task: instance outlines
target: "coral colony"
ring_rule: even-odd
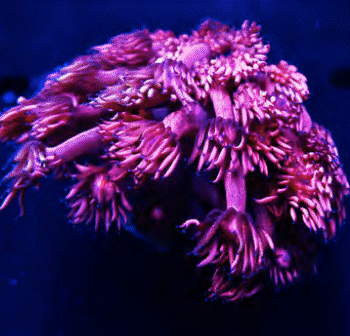
[[[266,61],[270,46],[262,42],[259,25],[245,21],[239,31],[209,19],[190,35],[175,36],[173,32],[160,30],[150,33],[147,29],[114,37],[106,44],[94,47],[88,55],[80,57],[47,77],[42,89],[32,98],[19,97],[18,105],[1,114],[0,140],[6,141],[14,140],[21,146],[13,158],[14,167],[4,178],[11,183],[1,207],[5,208],[17,195],[23,213],[23,195],[30,186],[39,186],[39,180],[53,171],[55,178],[72,180],[73,184],[66,198],[70,211],[68,216],[74,224],[93,222],[96,230],[109,230],[112,225],[121,230],[132,219],[133,205],[129,197],[141,187],[157,180],[163,183],[171,175],[193,171],[210,176],[209,187],[222,198],[219,206],[213,204],[209,212],[201,218],[187,218],[178,226],[192,237],[194,246],[192,253],[200,268],[208,269],[211,279],[209,297],[232,301],[251,296],[259,291],[267,280],[278,286],[290,284],[302,274],[315,268],[314,261],[318,245],[335,236],[337,227],[345,220],[344,196],[348,194],[349,185],[340,164],[337,150],[330,134],[325,128],[312,121],[303,104],[309,94],[305,76],[285,61],[269,65]]]

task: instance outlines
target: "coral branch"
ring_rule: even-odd
[[[60,159],[64,163],[72,161],[85,154],[92,154],[96,153],[100,150],[105,146],[102,141],[102,137],[99,131],[99,127],[96,127],[80,133],[75,136],[56,146],[46,149],[46,153],[48,157],[52,156]]]
[[[229,172],[225,174],[224,180],[226,195],[226,208],[233,208],[240,212],[245,212],[246,206],[246,190],[245,181],[244,177],[239,170],[235,172]]]

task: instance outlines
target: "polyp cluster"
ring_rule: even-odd
[[[327,239],[333,238],[337,228],[345,219],[343,200],[350,187],[340,165],[337,151],[330,134],[326,129],[312,121],[303,104],[309,93],[305,77],[293,66],[282,60],[278,65],[267,65],[268,44],[263,44],[258,24],[245,22],[239,31],[218,22],[208,20],[189,36],[185,34],[178,37],[172,32],[159,30],[151,34],[147,29],[114,37],[106,44],[94,47],[88,55],[78,57],[70,64],[48,76],[41,91],[30,99],[20,97],[16,106],[0,115],[0,140],[19,142],[20,147],[13,160],[14,166],[5,178],[11,182],[1,209],[18,195],[23,213],[23,195],[30,186],[38,186],[41,178],[54,171],[54,178],[75,180],[66,198],[70,208],[69,216],[74,224],[94,222],[95,229],[127,226],[134,206],[128,199],[131,194],[152,179],[164,181],[168,176],[191,165],[200,172],[209,171],[216,193],[221,195],[223,201],[203,218],[191,218],[182,223],[181,228],[192,231],[195,244],[192,254],[198,259],[198,267],[205,267],[212,273],[210,295],[228,300],[235,300],[250,296],[257,292],[268,277],[277,286],[293,282],[305,270],[314,269],[314,259],[320,235]]]

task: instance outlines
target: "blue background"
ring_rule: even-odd
[[[51,178],[44,180],[41,191],[30,190],[25,197],[26,215],[20,219],[15,219],[19,211],[16,201],[0,214],[0,336],[73,335],[294,335],[302,336],[321,335],[350,335],[350,234],[349,223],[339,229],[336,241],[329,244],[319,259],[318,274],[281,293],[263,292],[257,299],[241,304],[204,303],[202,285],[190,264],[184,261],[180,253],[161,252],[159,246],[125,232],[120,235],[96,235],[87,228],[71,228],[66,218],[67,211],[62,203],[67,185],[57,185]],[[300,72],[307,76],[311,97],[305,104],[313,120],[327,127],[331,131],[338,148],[345,172],[350,176],[350,8],[348,1],[285,1],[269,0],[231,1],[227,0],[182,2],[150,1],[4,1],[0,2],[0,109],[9,108],[18,94],[33,94],[47,74],[97,44],[102,44],[117,34],[147,27],[152,31],[158,28],[173,30],[177,33],[189,33],[208,17],[239,27],[245,19],[258,22],[263,27],[262,36],[272,45],[268,63],[277,63],[281,58],[297,66]],[[0,149],[0,166],[4,165],[15,149],[11,144],[1,144]],[[348,214],[350,218],[349,199],[347,201]]]

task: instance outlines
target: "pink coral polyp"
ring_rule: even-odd
[[[21,146],[14,158],[14,167],[5,178],[11,183],[1,209],[18,195],[24,213],[23,194],[30,186],[38,186],[41,178],[54,171],[54,177],[75,180],[66,198],[70,209],[69,216],[74,224],[93,222],[96,230],[100,228],[108,230],[114,225],[120,230],[132,218],[133,204],[127,198],[152,179],[162,182],[176,171],[180,174],[186,163],[200,173],[204,171],[212,172],[214,184],[202,191],[204,196],[215,190],[216,203],[208,214],[201,218],[188,218],[181,226],[184,231],[191,229],[194,240],[193,255],[198,261],[198,266],[212,272],[210,296],[232,301],[251,296],[263,287],[262,279],[269,278],[277,286],[290,284],[304,272],[315,269],[313,257],[317,251],[319,231],[327,239],[335,237],[337,227],[345,220],[344,196],[349,192],[349,185],[341,167],[337,151],[330,134],[326,129],[312,121],[303,104],[309,94],[305,76],[299,73],[296,67],[283,61],[276,65],[266,64],[270,46],[262,42],[259,25],[245,21],[239,31],[209,19],[189,36],[160,30],[150,33],[147,29],[114,37],[107,44],[94,47],[92,53],[77,58],[70,64],[48,76],[41,91],[31,99],[19,97],[18,105],[1,114],[0,140],[5,141],[14,140]]]

